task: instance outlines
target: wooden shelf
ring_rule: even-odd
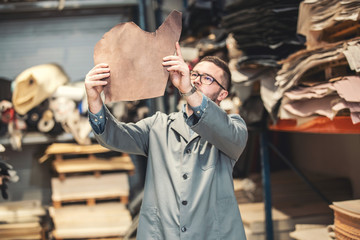
[[[65,142],[74,141],[74,137],[71,133],[67,133],[65,132],[59,135],[53,136],[39,132],[25,132],[23,137],[22,140],[22,144],[24,145],[43,144],[47,144],[55,142]],[[10,135],[7,135],[0,137],[0,144],[6,145],[10,145]],[[89,136],[92,139],[94,139],[94,134],[91,132]]]
[[[360,134],[360,123],[354,125],[352,122],[350,117],[344,116],[338,116],[331,120],[326,117],[319,117],[307,123],[297,126],[296,119],[286,120],[278,120],[277,124],[268,126],[269,130],[276,131],[302,132],[307,133],[325,133],[332,134],[330,133],[337,134]]]

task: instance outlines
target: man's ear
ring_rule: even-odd
[[[228,95],[228,91],[222,89],[217,98],[218,101],[220,102],[225,99]]]

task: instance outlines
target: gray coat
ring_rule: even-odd
[[[99,135],[95,133],[96,138],[100,144],[112,150],[148,156],[148,161],[144,197],[141,209],[137,236],[138,240],[174,240],[178,239],[201,240],[246,240],[244,229],[234,191],[232,173],[233,167],[245,147],[247,139],[247,130],[243,119],[238,115],[228,115],[213,102],[208,100],[207,107],[198,122],[190,128],[195,132],[190,138],[189,127],[185,121],[183,112],[172,113],[168,115],[158,112],[151,117],[142,120],[136,123],[119,123],[106,108],[106,123],[104,132]]]

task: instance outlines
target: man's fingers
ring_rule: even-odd
[[[94,88],[94,87],[107,85],[107,81],[90,81],[86,83],[86,86],[90,88]]]
[[[180,65],[180,62],[178,61],[167,61],[162,63],[164,67],[165,66],[169,66],[172,65],[170,66],[176,65]]]
[[[110,69],[108,68],[97,68],[99,69],[94,69],[91,71],[90,71],[88,75],[91,76],[99,75],[102,74],[109,73],[110,71]]]
[[[163,61],[181,61],[181,58],[179,56],[171,55],[169,56],[167,56],[163,58]]]
[[[94,68],[108,67],[109,65],[106,63],[101,63],[97,64]]]
[[[90,73],[86,76],[86,80],[91,81],[95,81],[100,80],[106,78],[107,78],[111,75],[110,74],[109,72],[101,72],[103,71],[95,72],[97,71]]]
[[[182,70],[183,70],[181,66],[177,65],[173,65],[175,66],[168,67],[167,70],[168,71],[175,71],[182,72]]]
[[[182,59],[181,49],[179,43],[180,42],[176,42],[175,48],[176,46],[176,52],[177,56],[181,57]]]

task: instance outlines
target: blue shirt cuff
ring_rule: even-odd
[[[202,93],[202,101],[200,105],[195,107],[191,107],[195,115],[198,119],[200,119],[206,108],[208,103],[207,97]]]
[[[91,126],[95,133],[99,134],[103,133],[105,127],[106,121],[104,105],[99,112],[94,114],[89,111],[88,110],[89,116],[89,121]]]

